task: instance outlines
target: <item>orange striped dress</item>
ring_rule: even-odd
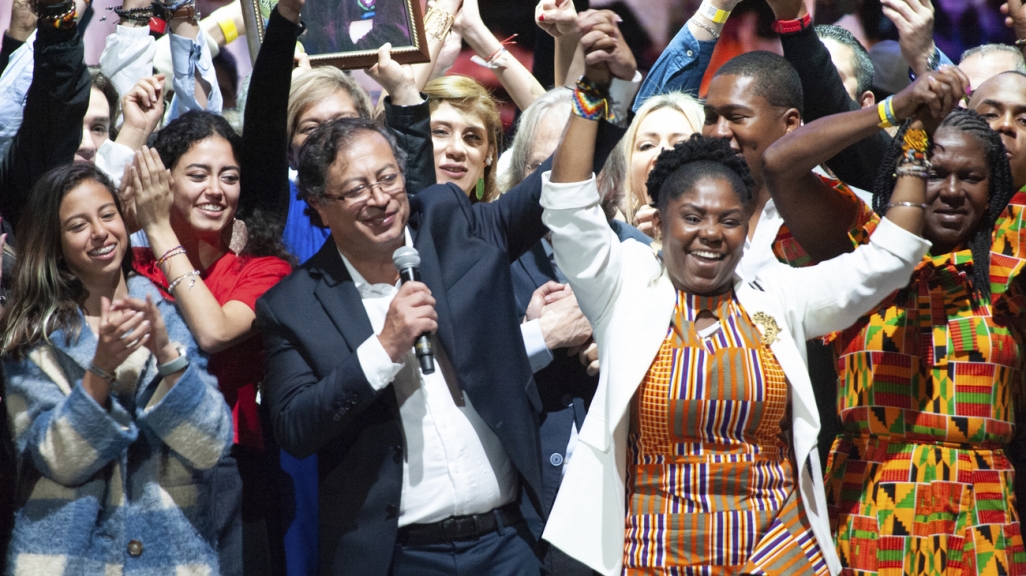
[[[627,460],[627,505],[624,574],[767,574],[814,575],[829,573],[799,503],[788,437],[788,385],[782,369],[732,292],[719,297],[701,297],[678,292],[674,314],[665,341],[632,401]],[[693,322],[700,310],[710,310],[719,320],[718,327],[699,335]]]

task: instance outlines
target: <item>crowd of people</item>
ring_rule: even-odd
[[[258,56],[233,108],[227,108],[211,54],[239,36],[238,23],[220,10],[201,21],[193,0],[124,0],[97,68],[86,66],[82,34],[95,9],[71,0],[14,0],[12,25],[0,49],[1,399],[6,420],[0,428],[0,554],[8,575],[601,575],[686,574],[974,576],[1026,574],[1021,518],[1024,508],[1026,353],[1026,4],[1010,0],[987,16],[1016,32],[1015,44],[974,46],[955,62],[934,43],[930,0],[879,0],[894,25],[911,81],[888,95],[872,89],[874,66],[865,47],[844,27],[814,23],[803,0],[768,0],[783,54],[750,50],[710,69],[715,46],[739,0],[704,0],[644,75],[611,10],[576,10],[571,0],[540,0],[534,18],[555,44],[555,87],[544,86],[484,24],[477,0],[432,0],[424,16],[430,62],[401,66],[372,34],[374,2],[360,26],[378,62],[365,72],[382,88],[378,103],[347,71],[311,66],[302,52],[308,0],[279,0],[270,13]],[[508,146],[499,103],[480,82],[448,70],[463,40],[521,110]]]

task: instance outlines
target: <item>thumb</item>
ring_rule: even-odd
[[[392,46],[390,42],[387,42],[378,49],[378,65],[380,69],[386,69],[392,61],[390,54]]]

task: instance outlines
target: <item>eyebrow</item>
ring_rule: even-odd
[[[991,99],[984,99],[978,106],[988,105],[997,108],[1010,108],[1018,113],[1026,112],[1026,105],[1022,104],[1010,103],[1003,102]]]
[[[78,213],[70,216],[63,221],[62,226],[77,218],[86,218],[86,213]],[[103,211],[107,208],[112,206],[116,208],[116,203],[112,201],[104,204],[100,206],[97,210],[97,212]]]
[[[392,169],[399,173],[398,167],[394,163],[389,163],[375,171],[376,177],[380,178],[380,175],[387,170]],[[357,176],[355,177],[349,178],[340,182],[340,186],[346,186],[351,183],[366,181],[368,181],[367,177],[361,176]]]
[[[706,103],[704,106],[705,109],[710,109],[716,111],[721,115],[727,113],[739,111],[739,112],[752,113],[754,109],[743,105],[731,103],[718,107]]]
[[[453,128],[452,123],[446,121],[442,121],[438,120],[438,121],[433,120],[431,123],[433,125],[439,125],[444,126],[449,128]],[[482,126],[472,126],[468,125],[466,129],[484,132],[487,130]]]
[[[187,165],[185,169],[187,170],[191,168],[200,168],[208,171],[212,171],[211,166],[206,164],[200,163],[194,163]],[[234,165],[230,165],[222,168],[221,172],[228,170],[233,170],[240,171],[239,167]]]

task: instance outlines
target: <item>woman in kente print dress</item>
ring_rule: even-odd
[[[543,535],[551,544],[603,574],[837,574],[841,568],[832,544],[816,444],[819,425],[804,357],[805,340],[848,325],[905,282],[928,245],[915,234],[922,225],[922,210],[904,209],[881,221],[868,245],[812,269],[771,268],[755,282],[741,283],[734,273],[742,252],[752,210],[754,184],[743,161],[724,139],[695,137],[660,155],[646,185],[655,203],[664,244],[660,255],[632,241],[619,243],[604,220],[588,157],[598,123],[575,113],[556,153],[553,172],[543,175],[543,219],[552,232],[557,263],[569,279],[582,310],[592,322],[602,364],[598,388]],[[921,204],[926,187],[920,178],[902,177],[894,200]],[[880,121],[859,111],[848,115],[852,138]],[[937,74],[934,81],[950,86],[954,76]]]
[[[1024,263],[1020,233],[1026,197],[1020,194],[1008,202],[1014,191],[1002,141],[974,111],[960,110],[949,116],[937,131],[929,185],[926,236],[934,242],[933,250],[917,268],[910,285],[891,296],[880,309],[832,339],[839,373],[838,407],[843,427],[828,464],[828,498],[842,560],[854,573],[966,575],[1026,574],[1026,559],[1013,490],[1013,471],[1002,448],[1015,438],[1016,408],[1023,404],[1023,292],[1019,276]],[[883,179],[874,194],[874,204],[885,203],[892,180]]]
[[[1026,560],[1013,491],[1013,471],[1002,449],[1016,437],[1016,409],[1022,407],[1023,381],[1024,294],[1019,276],[1024,263],[1023,219],[1026,195],[1015,193],[1002,140],[977,113],[959,108],[946,117],[935,133],[929,156],[924,236],[933,243],[931,253],[918,265],[909,285],[888,297],[879,308],[846,330],[830,337],[838,367],[838,407],[843,429],[832,448],[826,478],[829,513],[845,574],[893,576],[1026,574]],[[883,215],[895,184],[895,168],[903,153],[906,130],[899,131],[874,189],[874,208]],[[803,158],[802,162],[815,163],[835,147],[828,136],[816,142],[821,152],[806,156],[808,149],[793,146],[784,160]],[[824,127],[839,119],[823,118]],[[783,179],[780,188],[795,184]]]

